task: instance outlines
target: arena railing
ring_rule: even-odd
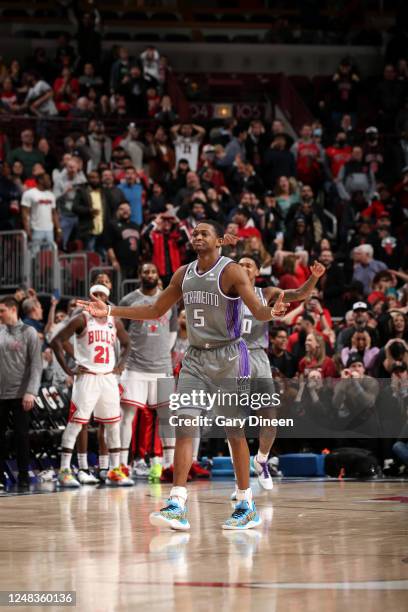
[[[55,242],[50,243],[46,242],[39,243],[33,242],[29,244],[29,253],[31,273],[30,283],[37,293],[50,295],[55,292],[61,293],[61,280],[60,267],[58,255],[58,248]]]
[[[61,254],[58,258],[59,262],[61,290],[61,297],[70,299],[73,298],[86,298],[88,295],[89,286],[88,277],[88,262],[86,253],[75,253],[71,254]]]
[[[0,290],[15,290],[19,285],[27,286],[31,286],[31,273],[30,258],[28,248],[27,234],[21,230],[15,230],[13,231],[6,231],[0,232]]]

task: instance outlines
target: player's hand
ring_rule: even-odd
[[[271,310],[272,317],[274,317],[283,316],[286,312],[288,305],[283,303],[284,296],[284,292],[282,291],[281,291],[274,305]]]
[[[97,318],[107,317],[109,310],[108,305],[101,300],[97,299],[93,297],[90,299],[93,301],[80,300],[79,298],[77,301],[77,306],[81,307],[94,317]]]
[[[312,275],[318,278],[320,278],[325,274],[326,270],[325,266],[321,263],[317,261],[315,261],[310,268]]]
[[[240,241],[239,237],[229,233],[225,233],[223,237],[223,246],[231,245],[234,246]]]
[[[35,402],[35,396],[31,394],[27,393],[23,396],[22,402],[23,408],[23,410],[27,412],[31,410],[32,410],[33,407]]]

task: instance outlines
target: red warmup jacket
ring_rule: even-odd
[[[152,261],[156,266],[160,276],[166,275],[166,265],[165,246],[165,242],[163,233],[156,230],[151,232],[150,237],[153,248]],[[180,239],[180,234],[177,230],[170,232],[168,242],[169,256],[171,267],[171,271],[174,272],[182,265],[182,254],[185,249],[181,249],[178,243]]]

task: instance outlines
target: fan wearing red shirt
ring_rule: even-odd
[[[336,179],[340,170],[346,162],[350,160],[352,151],[352,147],[349,145],[347,145],[347,134],[343,131],[339,131],[336,136],[336,140],[334,144],[326,149],[326,155],[329,161],[330,168],[333,179]]]
[[[307,335],[305,342],[306,355],[299,361],[298,370],[302,375],[307,370],[319,368],[323,378],[336,377],[337,373],[335,365],[332,359],[326,355],[326,351],[324,339],[316,333],[312,332]]]

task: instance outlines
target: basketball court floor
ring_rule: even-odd
[[[232,481],[214,480],[189,484],[189,512],[191,531],[187,533],[159,530],[149,525],[148,514],[161,506],[171,486],[139,484],[130,489],[84,488],[53,493],[54,485],[42,485],[43,494],[0,495],[0,590],[76,591],[76,609],[92,612],[134,611],[141,605],[150,612],[163,611],[228,610],[273,612],[404,611],[408,610],[408,483],[401,481],[378,481],[366,482],[287,479],[276,483],[273,492],[260,492],[255,480],[253,486],[263,523],[260,529],[242,532],[222,531],[219,524],[231,511]],[[56,606],[30,609],[61,610]]]

